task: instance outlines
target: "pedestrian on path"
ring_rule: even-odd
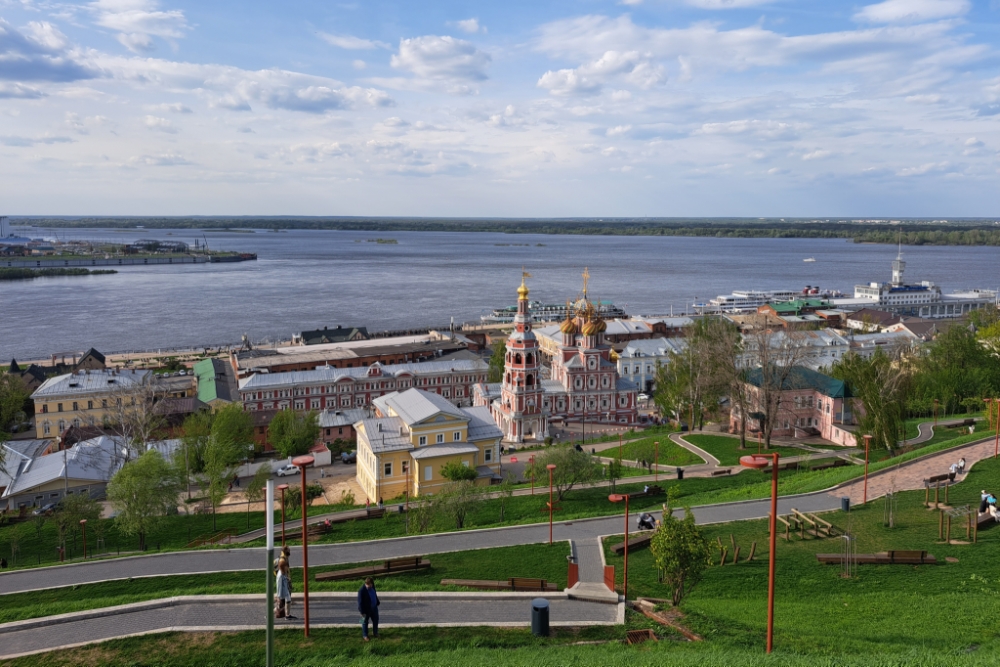
[[[276,585],[278,601],[278,611],[276,615],[279,618],[283,617],[289,620],[293,620],[296,618],[291,613],[292,598],[291,593],[291,585],[288,562],[282,559],[279,565],[278,572],[276,579]]]
[[[287,545],[282,547],[278,557],[274,561],[273,567],[275,575],[278,573],[280,565],[282,561],[289,563],[290,561],[290,549]]]
[[[360,623],[361,621],[363,636],[363,641],[369,641],[368,633],[369,621],[372,623],[373,637],[378,638],[379,608],[380,602],[375,587],[373,579],[369,577],[366,578],[363,586],[359,589],[357,598],[358,606],[358,610],[361,616]]]

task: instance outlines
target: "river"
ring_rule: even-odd
[[[201,243],[205,237],[212,248],[259,254],[256,262],[121,268],[116,275],[44,278],[0,283],[0,360],[33,358],[94,347],[104,353],[168,347],[198,347],[238,342],[244,333],[253,340],[286,339],[299,331],[327,326],[364,326],[374,331],[473,321],[489,309],[515,303],[522,264],[530,274],[531,298],[554,303],[576,298],[582,287],[581,272],[589,267],[591,297],[615,301],[632,314],[661,314],[684,311],[686,305],[737,289],[798,289],[810,285],[852,293],[855,283],[889,280],[894,246],[857,244],[841,239],[720,239],[705,237],[644,237],[415,232],[296,231],[244,233],[183,230],[13,229],[31,237],[132,241],[143,237]],[[1000,247],[904,247],[907,282],[934,281],[946,291],[1000,286]],[[379,236],[397,240],[396,244],[368,242]]]

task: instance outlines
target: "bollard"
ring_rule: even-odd
[[[549,636],[549,601],[544,598],[534,598],[531,604],[531,620],[532,634],[536,636],[543,637]]]
[[[676,467],[676,476],[678,481],[683,480],[684,476],[684,472],[683,468],[679,467]]]

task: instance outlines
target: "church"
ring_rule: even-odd
[[[566,319],[560,324],[561,342],[552,360],[550,378],[542,379],[542,365],[539,344],[532,330],[534,322],[529,311],[528,288],[524,281],[531,275],[524,273],[518,291],[518,302],[513,331],[507,339],[504,374],[500,383],[478,384],[473,387],[475,406],[488,406],[495,422],[503,433],[505,441],[519,443],[548,437],[550,427],[574,423],[634,425],[637,421],[637,385],[619,376],[612,355],[612,347],[604,341],[605,324],[588,298],[586,282],[590,275],[585,271],[583,296],[567,311]]]

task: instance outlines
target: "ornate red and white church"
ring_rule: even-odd
[[[551,365],[550,379],[541,379],[542,361],[538,342],[532,330],[533,323],[529,308],[528,289],[524,280],[531,275],[524,273],[518,291],[518,305],[513,330],[507,341],[504,373],[501,383],[475,385],[473,389],[475,406],[488,406],[495,421],[503,432],[505,441],[520,443],[531,440],[542,440],[549,434],[550,425],[571,423],[631,425],[638,421],[637,406],[638,385],[618,376],[616,364],[612,360],[612,347],[604,341],[605,324],[586,295],[586,272],[583,296],[569,309],[560,329],[562,339]]]

